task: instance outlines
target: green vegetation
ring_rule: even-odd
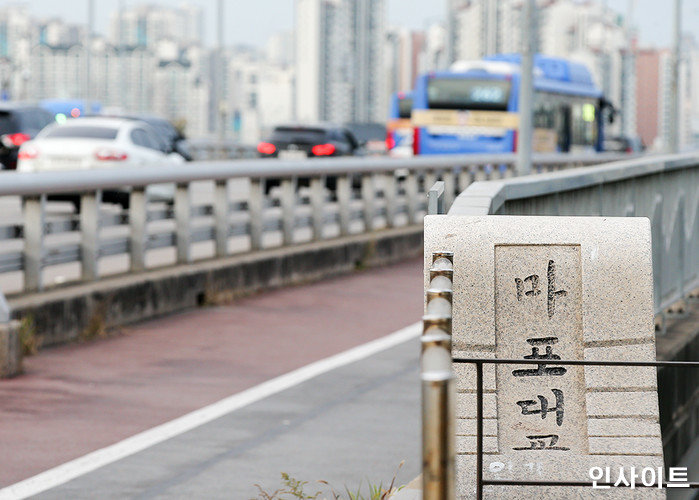
[[[309,483],[306,481],[300,481],[291,477],[286,473],[281,473],[281,479],[283,486],[273,492],[269,493],[265,491],[257,484],[255,485],[259,491],[258,496],[250,500],[339,500],[388,500],[403,487],[395,487],[395,482],[398,471],[402,466],[404,462],[401,462],[398,467],[388,487],[384,488],[382,483],[376,484],[367,483],[364,494],[362,491],[362,484],[360,484],[355,492],[345,485],[344,493],[339,493],[326,481],[322,480],[316,481],[330,489],[330,497],[322,496],[323,491],[317,491],[313,493],[307,493],[303,490]]]
[[[37,331],[35,321],[33,315],[29,314],[22,318],[19,328],[19,336],[22,352],[22,356],[30,356],[36,354],[40,346],[40,340],[37,335]]]

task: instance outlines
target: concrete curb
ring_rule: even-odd
[[[0,323],[0,379],[16,376],[22,372],[22,345],[20,337],[20,331],[21,323],[18,321],[11,321],[7,323]]]
[[[357,269],[385,264],[406,258],[423,255],[423,227],[419,225],[378,231],[371,233],[265,250],[154,270],[132,275],[124,275],[52,289],[48,291],[8,298],[13,318],[31,320],[38,346],[45,347],[101,335],[107,329],[203,305],[231,300],[242,295],[279,287],[310,282],[329,277],[352,272]]]

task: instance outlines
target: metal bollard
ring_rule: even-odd
[[[454,406],[455,378],[452,368],[451,351],[452,315],[453,252],[435,252],[432,256],[432,266],[430,270],[430,286],[426,293],[425,315],[423,317],[423,335],[421,339],[422,421],[423,485],[423,500],[453,500],[455,496],[455,410]]]

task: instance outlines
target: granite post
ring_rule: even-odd
[[[499,216],[467,217],[434,215],[425,217],[425,289],[429,287],[430,256],[437,251],[453,251],[452,358],[483,358],[548,360],[655,361],[655,344],[650,224],[646,218],[568,217],[521,217]],[[636,474],[635,483],[641,486],[643,470],[650,484],[650,472],[664,469],[659,422],[656,369],[652,367],[571,366],[543,364],[486,364],[483,368],[483,438],[484,454],[482,473],[485,479],[498,480],[592,482],[591,469],[609,470],[609,481],[615,483],[621,474]],[[457,498],[476,498],[476,369],[474,364],[453,363],[457,378],[456,423],[456,470]],[[526,498],[665,498],[665,490],[657,487],[601,489],[577,486],[511,486],[491,485],[484,488],[484,498],[508,498],[518,494]]]

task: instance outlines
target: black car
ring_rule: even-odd
[[[280,125],[275,127],[270,137],[259,143],[257,148],[260,158],[275,158],[291,160],[301,160],[309,158],[321,158],[358,155],[362,151],[360,143],[348,128],[341,126],[325,124],[317,125]],[[280,179],[267,179],[265,185],[265,192],[269,193],[272,188],[280,184]],[[332,191],[336,189],[336,178],[329,175],[326,179],[326,187]],[[308,186],[309,178],[298,178],[298,186]]]
[[[261,158],[302,159],[316,157],[354,156],[360,149],[360,144],[352,132],[345,127],[330,125],[282,125],[275,127],[270,137],[264,141],[259,143],[257,149]]]
[[[0,169],[16,170],[18,149],[23,143],[33,138],[47,125],[54,122],[54,118],[51,113],[35,105],[19,103],[0,103]]]

